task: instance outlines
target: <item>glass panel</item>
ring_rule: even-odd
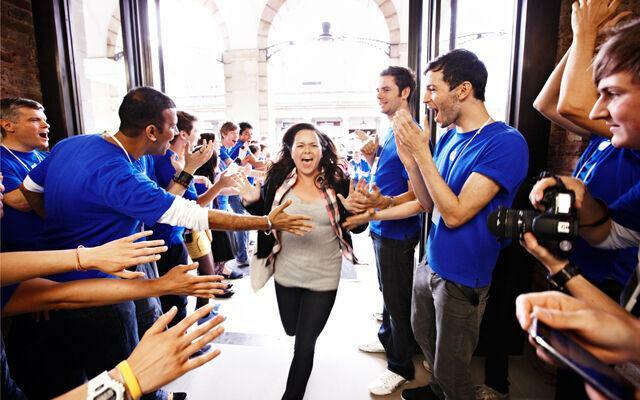
[[[75,62],[76,77],[80,94],[80,103],[82,115],[83,131],[77,133],[91,133],[116,132],[119,126],[118,109],[123,97],[127,92],[125,67],[120,16],[119,0],[94,1],[90,0],[69,0],[71,35],[73,39],[73,54]]]
[[[268,61],[270,124],[276,130],[271,136],[277,144],[291,121],[305,120],[315,122],[331,137],[339,148],[348,154],[357,144],[349,133],[357,129],[373,132],[386,133],[389,125],[386,117],[380,113],[376,92],[380,72],[391,64],[406,63],[406,42],[399,45],[401,56],[392,60],[389,55],[390,33],[396,24],[404,30],[407,24],[394,19],[407,17],[408,0],[393,1],[396,13],[386,18],[375,0],[348,1],[336,0],[288,2],[279,10],[269,34]]]
[[[221,40],[222,35],[218,25],[214,18],[214,11],[211,7],[211,3],[194,0],[161,0],[160,5],[160,19],[162,46],[164,63],[165,93],[173,99],[179,109],[192,113],[198,117],[200,131],[204,133],[217,132],[216,128],[221,120],[225,120],[225,96],[224,65],[222,61],[223,46]],[[156,25],[150,22],[150,26]]]
[[[457,17],[456,48],[464,48],[474,52],[486,65],[488,72],[488,79],[485,96],[487,108],[494,119],[505,121],[510,90],[512,58],[513,36],[516,0],[487,0],[480,2],[476,0],[457,0]]]

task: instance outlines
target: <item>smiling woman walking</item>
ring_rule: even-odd
[[[336,197],[338,193],[347,198],[349,191],[349,179],[338,165],[336,150],[332,140],[310,124],[302,123],[292,126],[283,136],[282,148],[279,160],[270,168],[262,190],[245,182],[241,191],[243,203],[250,213],[259,214],[287,201],[291,202],[289,209],[293,212],[311,216],[314,227],[304,236],[285,233],[258,232],[258,258],[270,257],[274,263],[274,274],[276,293],[281,320],[287,335],[296,336],[294,356],[290,367],[286,389],[282,399],[290,400],[303,398],[313,365],[315,344],[327,321],[334,303],[341,272],[342,257],[353,259],[350,234],[339,225],[349,214]],[[366,226],[360,226],[353,231],[361,232]]]

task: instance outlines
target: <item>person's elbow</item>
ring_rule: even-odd
[[[571,101],[566,100],[558,103],[556,110],[559,115],[567,119],[572,120],[576,118],[588,117],[589,110],[585,110],[582,106]]]

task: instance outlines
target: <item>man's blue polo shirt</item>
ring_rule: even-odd
[[[121,148],[107,141],[100,135],[80,135],[63,140],[54,147],[49,157],[28,174],[32,181],[44,188],[45,211],[47,216],[41,236],[44,249],[72,249],[80,245],[97,246],[140,231],[141,222],[148,226],[153,225],[170,207],[176,197],[158,186],[147,174],[152,174],[153,163],[150,157],[144,156],[137,160],[130,160]],[[62,281],[109,276],[97,271],[86,271],[57,275],[49,278]]]
[[[593,196],[602,200],[608,205],[612,204],[640,180],[640,152],[635,150],[615,148],[607,138],[593,134],[590,139],[589,144],[581,156],[575,169],[573,175],[585,182],[587,189]],[[579,266],[583,274],[592,281],[599,283],[608,278],[612,278],[623,285],[627,282],[637,263],[637,247],[617,250],[600,249],[590,246],[584,239],[578,238],[569,258],[574,264]]]
[[[4,215],[0,225],[1,251],[20,251],[35,250],[39,247],[37,241],[44,222],[34,211],[23,212],[4,204]],[[47,157],[49,153],[36,150],[29,152],[22,152],[14,150],[10,150],[0,145],[0,167],[3,177],[3,182],[6,194],[19,188],[24,179],[30,171]]]
[[[488,215],[500,206],[510,207],[519,186],[525,178],[528,167],[528,146],[522,135],[515,129],[501,122],[495,122],[488,125],[476,136],[477,131],[458,133],[455,128],[448,131],[437,142],[433,156],[440,174],[457,197],[460,193],[463,186],[472,173],[476,172],[489,178],[500,186],[500,190],[489,203],[470,220],[460,227],[453,229],[447,227],[441,217],[431,226],[427,243],[427,259],[431,269],[445,279],[470,287],[484,287],[490,284],[492,274],[501,246],[500,241],[490,233],[487,223]]]
[[[377,168],[372,178],[375,183],[379,188],[382,195],[389,196],[396,196],[408,191],[408,174],[398,155],[393,130],[390,128],[388,133],[378,150],[378,161]],[[404,219],[387,221],[370,221],[370,231],[384,238],[403,240],[415,238],[419,234],[420,224],[418,215]]]

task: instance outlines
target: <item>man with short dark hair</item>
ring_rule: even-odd
[[[411,304],[411,288],[413,277],[414,251],[419,239],[420,224],[418,216],[391,221],[371,221],[370,227],[378,273],[378,278],[384,301],[383,322],[378,332],[378,342],[364,344],[359,347],[362,351],[370,352],[385,351],[387,356],[387,370],[369,385],[369,390],[374,395],[386,395],[392,393],[405,382],[414,378],[415,372],[412,360],[415,344],[410,324]],[[378,209],[388,208],[414,198],[408,183],[409,176],[398,156],[393,130],[389,129],[381,144],[378,144],[377,136],[365,144],[361,150],[368,163],[372,166],[372,181],[377,185],[370,197],[372,201],[368,206]],[[377,96],[381,112],[391,119],[399,109],[409,111],[409,102],[416,89],[415,79],[411,70],[402,67],[391,66],[381,72],[377,92]]]
[[[429,386],[402,391],[402,399],[476,399],[470,375],[470,363],[477,341],[492,274],[501,245],[490,232],[486,223],[489,213],[501,206],[510,206],[519,186],[526,176],[528,161],[528,144],[517,130],[491,118],[484,105],[484,94],[488,71],[474,53],[458,48],[434,60],[427,66],[425,103],[435,114],[435,121],[443,128],[453,127],[445,132],[438,141],[432,153],[429,143],[430,135],[414,123],[409,112],[399,111],[393,119],[399,155],[408,171],[414,191],[423,209],[432,211],[432,226],[429,232],[426,259],[415,269],[411,318],[414,335],[433,371]]]
[[[19,189],[20,185],[28,173],[43,160],[47,157],[48,152],[41,151],[48,147],[49,140],[48,136],[49,128],[43,106],[39,103],[30,99],[18,98],[3,98],[0,102],[0,127],[2,134],[2,143],[0,150],[0,162],[6,191],[4,195],[5,213],[0,235],[3,239],[0,243],[2,252],[13,251],[33,250],[37,248],[37,241],[42,225],[42,220],[31,208]]]
[[[71,249],[80,246],[94,246],[139,231],[141,224],[150,226],[157,222],[200,230],[286,229],[302,235],[307,229],[302,217],[285,215],[279,207],[266,217],[240,216],[207,209],[181,197],[193,179],[193,172],[207,159],[202,153],[188,156],[183,170],[177,172],[165,191],[149,177],[154,171],[152,158],[146,155],[164,155],[177,132],[177,116],[174,102],[166,95],[152,88],[142,87],[132,90],[125,96],[119,110],[120,130],[115,135],[82,135],[69,138],[57,144],[47,159],[29,173],[23,184],[23,192],[33,207],[46,217],[42,235],[44,244],[51,249]],[[62,383],[74,388],[85,375],[94,376],[128,356],[138,342],[139,338],[161,313],[157,299],[151,298],[134,303],[130,302],[78,311],[60,311],[52,319],[62,320],[71,338],[67,356],[73,357],[65,371],[57,371],[61,376],[40,379],[39,385],[46,386],[49,382]],[[79,271],[55,276],[50,279],[65,281],[90,278],[110,278],[101,273]],[[155,264],[142,264],[137,268],[151,277],[157,277]],[[60,393],[49,393],[48,398]]]

